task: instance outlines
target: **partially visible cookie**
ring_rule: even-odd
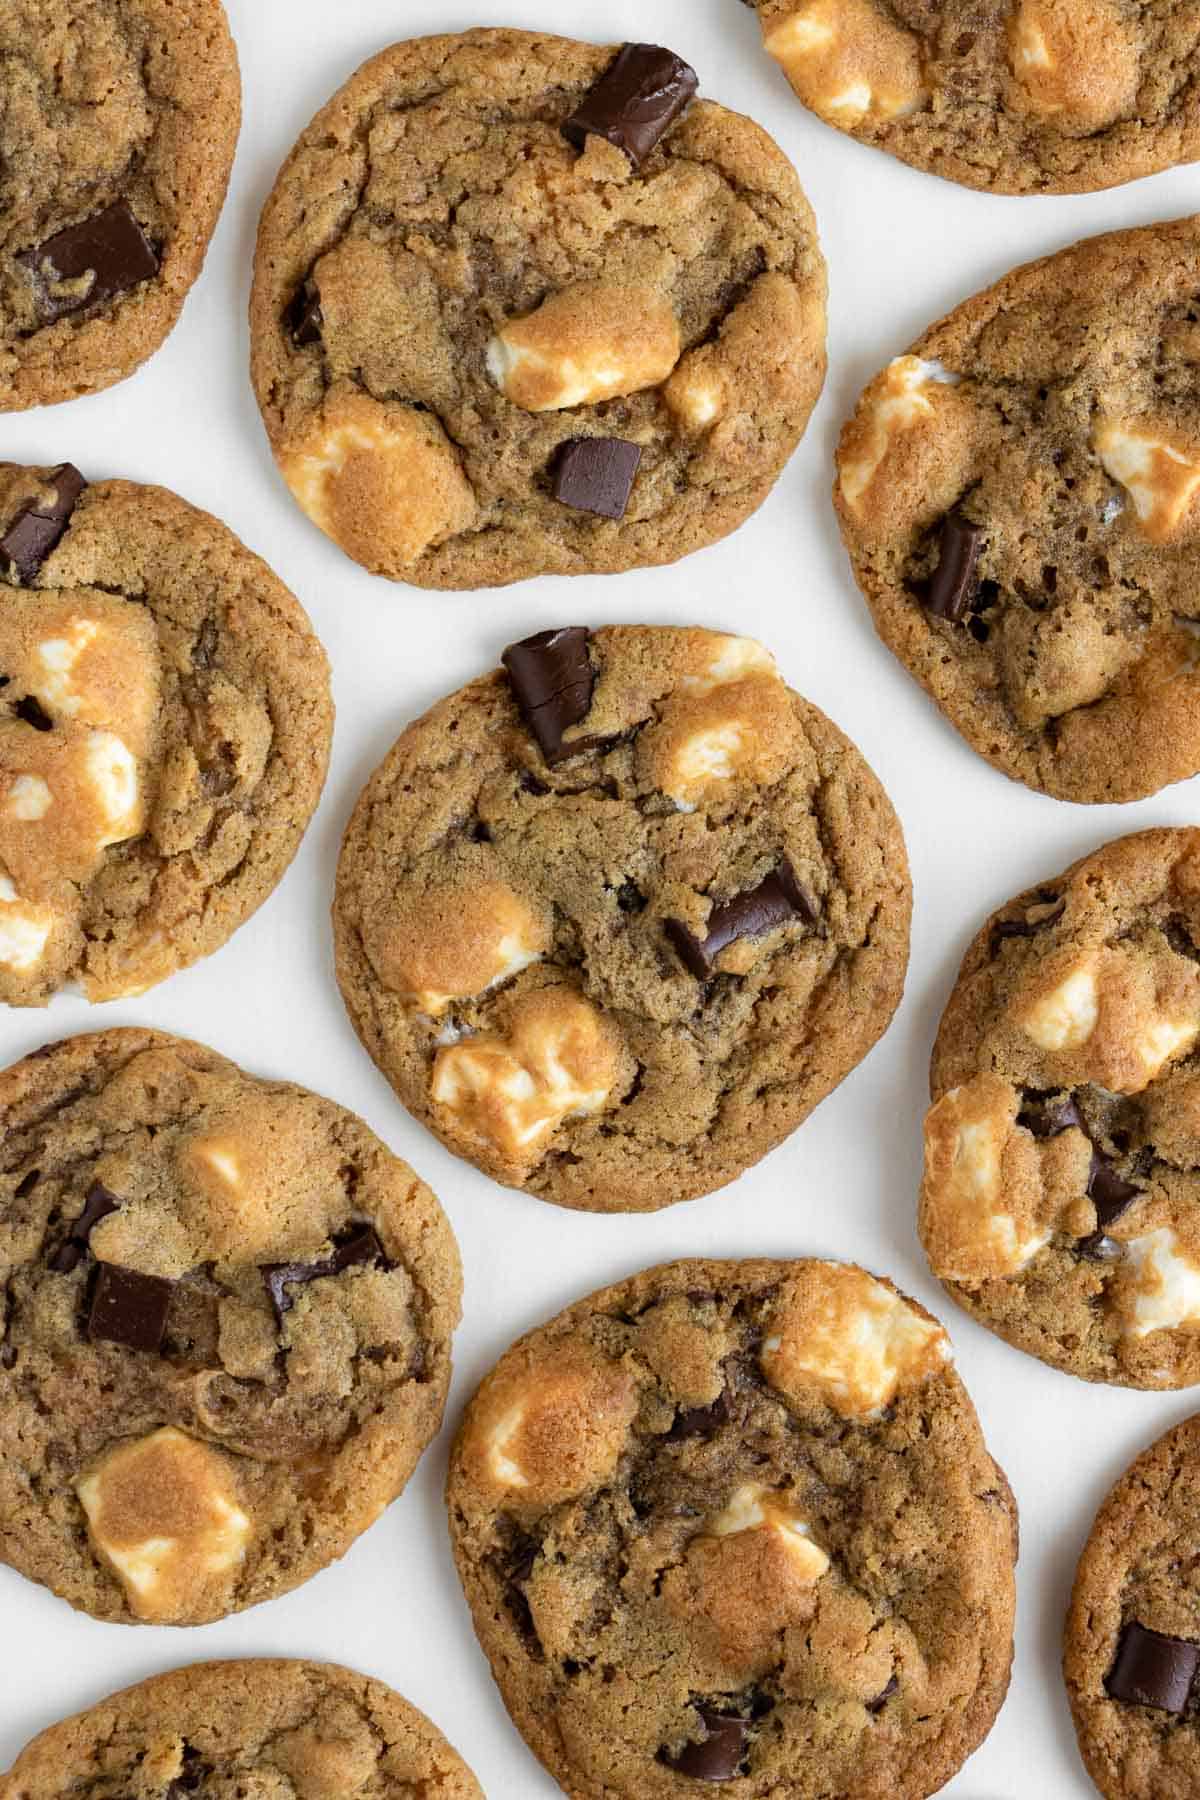
[[[348,826],[340,858],[334,916],[339,984],[358,1035],[410,1111],[455,1151],[501,1181],[562,1205],[600,1211],[651,1210],[719,1188],[782,1141],[866,1054],[887,1027],[904,987],[911,895],[902,831],[882,787],[855,748],[825,716],[785,685],[769,652],[752,640],[700,629],[563,627],[508,647],[504,669],[475,680],[408,727],[366,786]]]
[[[478,1782],[435,1725],[383,1683],[338,1666],[304,1661],[250,1660],[198,1664],[144,1681],[43,1732],[26,1747],[7,1776],[0,1773],[0,1800],[61,1800],[80,1795],[136,1795],[138,1800],[183,1800],[189,1795],[238,1797],[242,1800],[349,1800],[407,1800],[436,1793],[438,1800],[484,1800]]]
[[[457,1245],[433,1193],[351,1113],[295,1085],[256,1079],[202,1046],[148,1031],[118,1030],[49,1045],[0,1074],[0,1133],[6,1150],[0,1180],[0,1559],[95,1617],[123,1623],[200,1624],[288,1591],[340,1556],[400,1492],[442,1419],[461,1290]]]
[[[200,270],[225,196],[240,124],[240,85],[236,53],[220,0],[0,0],[0,410],[17,410],[103,389],[131,374],[166,339]]]
[[[1078,193],[1111,187],[1200,157],[1200,115],[1193,92],[1200,73],[1200,7],[1195,0],[1157,0],[1133,6],[1126,0],[1010,0],[983,8],[969,0],[748,0],[757,11],[765,44],[802,101],[824,121],[923,170],[971,187],[1009,194]]]
[[[261,220],[251,310],[253,379],[275,458],[299,505],[347,554],[374,572],[429,588],[481,588],[543,573],[609,572],[672,561],[733,531],[765,498],[802,433],[825,374],[825,273],[812,214],[791,164],[758,125],[709,101],[695,101],[696,73],[670,51],[653,45],[598,46],[515,30],[484,29],[399,43],[365,64],[314,119],[285,163]]]
[[[1195,1551],[1200,1502],[1200,1417],[1191,1417],[1167,1432],[1134,1461],[1103,1502],[1079,1561],[1065,1632],[1064,1673],[1080,1749],[1089,1773],[1106,1800],[1191,1800],[1200,1789],[1200,1594]]]
[[[0,468],[0,1000],[38,1006],[73,980],[94,1001],[133,996],[221,946],[270,894],[290,863],[321,793],[329,754],[333,715],[326,658],[300,605],[277,577],[218,521],[163,489],[116,481],[88,484],[69,463],[53,469]]]
[[[1200,220],[1191,219],[1094,238],[1015,271],[950,314],[871,382],[841,436],[835,499],[846,549],[881,636],[975,749],[1006,774],[1059,798],[1091,803],[1134,800],[1200,771],[1200,504],[1200,305],[1197,301]]]
[[[1017,1506],[988,1450],[939,1323],[893,1287],[848,1264],[804,1261],[680,1262],[647,1271],[584,1299],[510,1348],[470,1402],[452,1454],[447,1495],[455,1556],[478,1634],[515,1725],[572,1800],[679,1800],[727,1781],[746,1794],[804,1800],[919,1800],[944,1784],[987,1733],[1007,1690],[1012,1647]]]
[[[1151,830],[1111,843],[1004,907],[986,923],[967,953],[940,1026],[933,1057],[919,1230],[934,1273],[974,1317],[1022,1349],[1082,1378],[1145,1388],[1177,1388],[1200,1381],[1200,895],[1200,829]]]

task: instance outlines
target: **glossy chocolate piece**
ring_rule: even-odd
[[[335,1242],[333,1253],[328,1257],[312,1263],[282,1263],[262,1266],[261,1272],[279,1324],[295,1302],[290,1288],[336,1275],[353,1266],[365,1264],[388,1264],[380,1240],[372,1227],[363,1225],[354,1227]]]
[[[1083,1118],[1072,1096],[1068,1095],[1042,1096],[1028,1095],[1018,1113],[1016,1122],[1038,1139],[1052,1138],[1073,1127],[1086,1131]]]
[[[1103,1229],[1113,1224],[1142,1192],[1141,1188],[1117,1175],[1109,1162],[1098,1153],[1094,1153],[1086,1192],[1094,1203],[1098,1223]]]
[[[707,1438],[715,1435],[730,1419],[730,1403],[727,1389],[712,1403],[705,1407],[678,1410],[667,1436],[667,1442],[677,1442],[699,1437]]]
[[[516,702],[547,763],[553,765],[587,746],[583,742],[563,743],[565,731],[586,717],[591,705],[596,677],[588,655],[589,631],[583,627],[564,627],[542,632],[507,647],[501,659],[510,677]]]
[[[88,1190],[83,1211],[70,1228],[66,1237],[47,1258],[47,1265],[54,1273],[72,1273],[87,1252],[92,1230],[105,1218],[120,1209],[121,1201],[100,1183],[96,1182]]]
[[[41,508],[31,502],[19,511],[0,538],[0,555],[7,563],[9,571],[21,584],[28,585],[35,580],[46,560],[64,535],[79,497],[87,484],[77,469],[69,463],[63,463],[50,474],[47,485],[53,488],[55,497],[50,506]]]
[[[677,1753],[661,1750],[658,1757],[669,1768],[692,1779],[712,1783],[732,1781],[738,1777],[745,1757],[750,1728],[749,1722],[741,1718],[722,1715],[710,1706],[699,1704],[696,1708],[704,1724],[706,1735],[703,1741],[686,1743]]]
[[[553,496],[564,505],[614,520],[624,517],[642,453],[640,446],[618,438],[584,438],[570,441],[562,447],[555,461],[553,479]]]
[[[1200,1662],[1200,1644],[1158,1633],[1133,1620],[1122,1631],[1113,1665],[1105,1680],[1105,1687],[1112,1698],[1126,1703],[1146,1706],[1180,1715],[1186,1710]]]
[[[288,310],[287,321],[293,344],[298,348],[305,348],[320,340],[324,321],[320,298],[314,283],[307,279],[299,287]]]
[[[782,858],[776,870],[756,886],[710,912],[706,937],[702,941],[677,919],[665,920],[664,931],[684,964],[700,981],[711,977],[717,957],[728,945],[743,938],[756,938],[798,918],[811,926],[819,916],[813,899],[799,883],[787,858]]]
[[[627,43],[607,70],[561,127],[568,140],[582,150],[589,134],[600,135],[627,153],[635,168],[639,168],[696,93],[699,85],[695,70],[668,49],[650,44]]]
[[[1082,1258],[1099,1263],[1112,1263],[1120,1260],[1124,1254],[1124,1247],[1120,1242],[1109,1237],[1101,1231],[1097,1231],[1078,1241],[1076,1245],[1076,1253]]]
[[[877,1715],[883,1708],[887,1701],[895,1695],[899,1688],[898,1678],[894,1672],[885,1686],[875,1698],[865,1703],[866,1710],[873,1715]]]
[[[1026,908],[1026,912],[1045,909],[1040,917],[1032,921],[1027,918],[997,920],[991,927],[991,937],[993,945],[999,940],[1031,937],[1057,921],[1066,910],[1065,898],[1047,889],[1039,892],[1035,898]]]
[[[92,1296],[88,1322],[88,1335],[94,1341],[105,1341],[142,1351],[159,1351],[164,1337],[173,1283],[113,1264],[101,1263]]]
[[[32,274],[37,306],[43,324],[50,324],[61,318],[131,290],[158,273],[160,259],[128,204],[123,199],[87,219],[66,228],[16,259]],[[92,279],[78,291],[63,293],[54,291],[59,284],[78,284],[90,275]]]
[[[943,519],[939,541],[939,561],[928,587],[925,598],[926,609],[934,616],[957,624],[965,617],[976,588],[976,571],[983,540],[983,531],[954,511]]]

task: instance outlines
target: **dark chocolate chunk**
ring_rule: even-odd
[[[1200,1644],[1159,1633],[1132,1620],[1122,1630],[1113,1665],[1104,1681],[1110,1697],[1127,1703],[1142,1705],[1178,1714],[1185,1711],[1200,1662]]]
[[[297,290],[287,314],[287,321],[293,344],[299,349],[320,341],[324,322],[320,298],[314,283],[307,279]]]
[[[626,152],[635,168],[640,166],[696,93],[700,82],[693,68],[668,49],[649,44],[626,43],[608,69],[563,124],[562,130],[569,141],[582,150],[589,134],[600,135]]]
[[[18,256],[16,260],[30,271],[34,284],[36,302],[43,325],[132,289],[157,274],[161,261],[128,204],[122,199],[99,213],[53,235],[39,246]]]
[[[1143,1191],[1140,1187],[1118,1176],[1108,1161],[1098,1153],[1094,1153],[1086,1192],[1094,1204],[1099,1225],[1106,1228],[1117,1220]]]
[[[184,1800],[185,1796],[196,1793],[201,1787],[206,1777],[212,1772],[211,1767],[201,1760],[200,1752],[189,1746],[184,1749],[182,1758],[184,1766],[182,1773],[168,1787],[165,1800]]]
[[[54,489],[55,498],[48,507],[41,508],[31,502],[19,511],[0,538],[0,555],[6,560],[10,574],[26,586],[35,579],[45,561],[63,537],[78,499],[87,484],[77,469],[69,463],[63,463],[50,474],[47,485]]]
[[[1053,1096],[1026,1095],[1025,1103],[1018,1112],[1016,1123],[1040,1139],[1052,1138],[1073,1127],[1087,1131],[1084,1122],[1072,1095]]]
[[[865,1703],[866,1710],[873,1715],[877,1715],[882,1709],[886,1703],[899,1689],[898,1678],[894,1672],[885,1686],[875,1698]]]
[[[1120,1260],[1124,1253],[1124,1247],[1120,1242],[1109,1237],[1102,1232],[1098,1231],[1078,1241],[1076,1245],[1076,1253],[1084,1259],[1101,1263],[1110,1263]]]
[[[624,517],[642,454],[640,446],[619,438],[583,438],[571,440],[562,446],[555,460],[553,474],[553,496],[565,505],[614,520]]]
[[[799,918],[811,926],[819,916],[813,899],[799,883],[787,858],[782,858],[776,870],[755,887],[710,912],[706,937],[702,941],[677,919],[665,920],[664,931],[686,967],[701,981],[710,978],[719,953],[736,940],[763,936],[778,926]]]
[[[46,732],[53,729],[53,721],[33,695],[21,697],[13,708],[15,716],[39,732]]]
[[[676,1753],[660,1749],[659,1758],[666,1766],[687,1777],[712,1783],[731,1781],[739,1776],[745,1756],[750,1727],[745,1719],[723,1715],[710,1706],[701,1704],[696,1707],[707,1733],[703,1741],[687,1743]]]
[[[9,1371],[15,1366],[17,1359],[17,1352],[14,1346],[0,1344],[0,1368]]]
[[[960,622],[966,614],[975,590],[975,574],[983,539],[982,530],[953,510],[943,520],[939,541],[939,562],[926,591],[925,604],[930,614],[954,623]]]
[[[48,1267],[55,1273],[72,1273],[87,1252],[92,1231],[102,1220],[118,1210],[121,1204],[120,1200],[97,1181],[90,1187],[86,1196],[84,1209],[70,1228],[66,1237],[48,1257]]]
[[[1023,916],[1017,919],[998,919],[991,926],[991,937],[993,944],[1002,939],[1030,937],[1058,920],[1066,910],[1065,898],[1048,890],[1040,890],[1033,902],[1026,906]],[[1032,913],[1039,915],[1032,920],[1028,915]]]
[[[697,1437],[712,1437],[730,1418],[730,1404],[728,1391],[724,1391],[714,1402],[705,1407],[678,1410],[671,1428],[666,1435],[668,1442],[676,1442]]]
[[[563,733],[588,715],[596,678],[588,655],[589,631],[583,627],[565,627],[542,632],[507,647],[501,659],[510,677],[517,704],[547,763],[553,765],[586,746],[580,742],[563,744]]]
[[[372,1227],[364,1225],[354,1227],[337,1239],[332,1255],[312,1263],[285,1263],[262,1266],[261,1273],[279,1323],[295,1303],[289,1288],[339,1274],[352,1266],[380,1262],[389,1268],[380,1240]]]
[[[88,1323],[88,1335],[94,1341],[101,1340],[144,1351],[159,1351],[164,1337],[173,1284],[168,1280],[103,1262],[99,1267],[91,1302]]]

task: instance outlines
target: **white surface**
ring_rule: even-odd
[[[966,1322],[929,1277],[913,1228],[929,1044],[962,950],[988,910],[1107,838],[1146,825],[1192,820],[1194,783],[1123,810],[1074,808],[1018,789],[969,752],[878,642],[846,568],[828,499],[835,434],[864,381],[938,315],[1018,262],[1105,229],[1178,216],[1200,206],[1200,171],[1181,170],[1099,196],[1058,200],[988,198],[924,177],[825,128],[803,110],[760,49],[755,17],[732,0],[470,0],[227,0],[243,63],[246,120],[230,196],[206,270],[168,346],[134,379],[96,398],[4,420],[0,455],[21,462],[75,461],[86,474],[161,481],[226,520],[299,594],[332,656],[339,716],[332,772],[322,808],[282,889],[221,953],[136,1002],[90,1010],[78,999],[0,1018],[0,1063],[48,1039],[119,1023],[144,1023],[203,1039],[258,1073],[295,1078],[355,1109],[434,1185],[463,1247],[467,1299],[448,1420],[511,1338],[593,1287],[655,1261],[691,1254],[831,1254],[886,1272],[945,1318],[992,1449],[1010,1476],[1022,1508],[1019,1627],[1013,1689],[989,1740],[945,1791],[956,1800],[1082,1800],[1093,1791],[1079,1764],[1058,1670],[1059,1632],[1076,1556],[1101,1496],[1135,1452],[1193,1407],[1189,1397],[1094,1389],[1044,1368]],[[816,210],[831,276],[830,378],[806,438],[767,505],[734,538],[671,569],[584,580],[545,579],[489,594],[435,596],[368,577],[337,552],[296,512],[271,464],[248,383],[245,311],[256,218],[281,160],[308,119],[362,59],[398,36],[502,22],[608,40],[654,37],[696,64],[704,92],[761,120],[794,160]],[[785,676],[850,733],[885,781],[907,830],[917,909],[907,999],[883,1044],[790,1142],[723,1194],[642,1218],[574,1216],[500,1188],[449,1156],[405,1114],[354,1039],[331,976],[327,915],[339,837],[357,791],[407,719],[496,660],[505,642],[554,623],[621,621],[697,622],[759,635],[777,652]],[[340,1660],[384,1678],[435,1718],[475,1768],[490,1800],[550,1800],[558,1792],[509,1725],[477,1648],[451,1567],[440,1499],[448,1433],[430,1451],[405,1495],[341,1563],[285,1599],[193,1633],[100,1626],[1,1569],[0,1768],[38,1728],[127,1682],[199,1658],[283,1653]]]

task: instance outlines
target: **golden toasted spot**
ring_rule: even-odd
[[[846,505],[856,513],[862,512],[880,471],[899,437],[917,427],[934,426],[941,393],[956,385],[959,378],[948,373],[938,364],[907,355],[894,359],[876,383],[845,434],[839,458],[839,486]]]
[[[784,1496],[773,1494],[759,1483],[749,1481],[735,1489],[724,1509],[709,1520],[706,1528],[707,1534],[718,1538],[760,1531],[774,1534],[794,1565],[798,1578],[814,1584],[830,1567],[830,1558],[813,1539],[810,1524],[786,1505]]]
[[[781,776],[792,753],[795,736],[790,698],[769,652],[753,639],[721,634],[699,634],[681,644],[682,657],[676,690],[662,701],[658,723],[640,734],[636,752],[640,773],[684,811],[692,811],[707,798],[717,798],[721,785],[737,778],[767,785]]]
[[[511,402],[531,412],[571,408],[633,393],[667,380],[680,356],[679,325],[669,300],[654,287],[588,281],[550,295],[534,313],[508,322],[489,344],[487,362],[492,379]]]
[[[668,408],[677,421],[687,430],[698,434],[704,432],[720,418],[725,411],[727,399],[724,377],[719,370],[705,365],[713,359],[700,360],[712,346],[702,346],[682,360],[664,386],[663,397]]]
[[[501,881],[485,881],[476,886],[446,886],[423,893],[417,906],[404,916],[389,918],[372,930],[368,950],[374,967],[386,984],[431,1017],[439,1017],[452,1001],[480,995],[543,958],[551,944],[550,921]]]
[[[871,0],[807,0],[793,12],[764,26],[764,43],[804,103],[829,122],[852,128],[867,118],[884,120],[913,114],[925,105],[929,95],[922,72],[919,40]]]
[[[637,1386],[628,1370],[581,1345],[546,1347],[533,1358],[508,1371],[484,1391],[473,1410],[464,1437],[463,1455],[474,1478],[509,1495],[511,1503],[545,1507],[593,1490],[613,1475],[637,1410]]]
[[[1134,1279],[1122,1288],[1126,1317],[1125,1332],[1139,1339],[1157,1331],[1200,1322],[1200,1266],[1181,1249],[1175,1232],[1165,1226],[1125,1242],[1125,1253]]]
[[[1018,1021],[1028,1037],[1042,1049],[1053,1052],[1075,1049],[1086,1043],[1095,1029],[1099,1015],[1099,996],[1095,961],[1089,957],[1084,959],[1059,982],[1027,1005]]]
[[[1093,446],[1107,472],[1129,492],[1142,533],[1153,542],[1165,542],[1177,533],[1187,520],[1200,479],[1200,446],[1172,439],[1172,434],[1159,428],[1151,421],[1141,420],[1136,423],[1102,422],[1093,433]]]
[[[52,791],[42,776],[22,773],[14,779],[8,793],[6,804],[11,816],[21,822],[32,822],[42,819],[49,810],[53,802]]]
[[[0,876],[0,965],[21,973],[34,968],[41,959],[54,924],[54,914],[47,908],[33,905],[20,899],[10,878]]]
[[[1009,20],[1009,53],[1013,73],[1025,105],[1036,115],[1055,122],[1062,131],[1097,132],[1134,108],[1140,78],[1137,40],[1121,7],[1108,0],[1018,0]]]
[[[786,1286],[775,1305],[769,1333],[761,1351],[762,1368],[770,1384],[793,1399],[817,1393],[843,1417],[865,1420],[882,1412],[898,1394],[915,1387],[940,1370],[951,1354],[944,1330],[935,1322],[920,1315],[907,1301],[863,1271],[847,1265],[820,1263],[808,1266]]]

